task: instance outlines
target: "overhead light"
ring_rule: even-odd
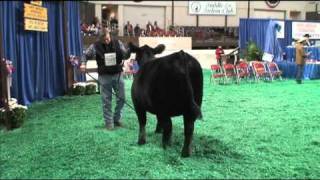
[[[103,6],[102,9],[106,9],[107,7],[108,6]]]

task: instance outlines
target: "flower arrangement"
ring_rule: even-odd
[[[81,64],[80,63],[79,57],[78,57],[74,55],[70,55],[69,58],[69,60],[72,66],[77,67]]]
[[[84,95],[85,93],[85,91],[86,83],[80,82],[76,83],[74,83],[73,86],[72,94],[75,95]]]
[[[97,87],[95,83],[91,82],[87,83],[86,82],[85,90],[85,94],[88,95],[95,94],[96,92],[96,87]]]
[[[11,75],[15,70],[15,69],[13,65],[12,61],[11,61],[7,59],[3,58],[2,60],[3,60],[6,66],[6,68],[8,75]]]
[[[10,129],[19,128],[24,122],[26,115],[27,107],[22,105],[18,104],[16,99],[12,98],[11,98],[8,104],[9,104],[9,108],[7,112],[4,108],[0,108],[0,122],[4,124],[5,120],[5,115],[7,118],[9,127],[6,128]]]
[[[79,82],[74,84],[73,85],[73,95],[88,95],[95,94],[96,92],[96,84],[91,82],[92,83]]]

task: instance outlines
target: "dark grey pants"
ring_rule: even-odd
[[[111,75],[99,75],[99,81],[101,85],[101,90],[103,114],[104,118],[106,124],[113,124],[113,122],[119,122],[121,119],[123,106],[124,106],[125,95],[124,82],[123,77],[121,73],[117,73],[119,74]],[[112,89],[115,93],[117,97],[118,96],[119,98],[116,97],[116,105],[113,115],[112,112]]]
[[[296,79],[297,80],[301,81],[303,79],[304,65],[301,65],[297,64]]]

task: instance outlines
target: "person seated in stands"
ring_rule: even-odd
[[[161,29],[158,25],[156,20],[154,23],[154,31],[155,33],[156,31],[155,36],[164,36],[165,33],[163,29]]]
[[[85,23],[81,23],[81,31],[85,34],[83,35],[87,35],[88,32],[89,34],[89,28],[87,24]]]
[[[216,59],[218,63],[221,67],[223,66],[222,57],[223,54],[224,56],[224,50],[223,50],[221,45],[219,45],[216,50],[215,52],[216,56]]]
[[[98,17],[94,17],[94,19],[92,23],[93,25],[94,23],[95,28],[100,29],[101,29],[101,25],[100,21]]]
[[[158,36],[158,32],[156,31],[151,31],[150,37],[151,36],[153,37]]]
[[[141,32],[141,30],[139,24],[135,24],[137,25],[134,27],[134,36],[140,36]]]
[[[160,29],[157,23],[157,21],[154,21],[154,29],[155,31],[159,31]]]
[[[174,29],[174,26],[170,26],[169,29],[169,30],[166,34],[166,36],[176,36],[176,33]]]
[[[160,36],[164,36],[165,35],[165,31],[161,29],[160,28],[157,32],[157,35]]]
[[[149,36],[151,35],[151,33],[154,29],[154,28],[150,21],[149,20],[146,26],[146,35]]]
[[[94,34],[95,34],[96,30],[95,25],[93,24],[89,26],[89,36],[90,36]]]
[[[140,37],[141,35],[141,37],[145,37],[146,35],[146,31],[143,29],[141,29]]]
[[[133,27],[131,23],[130,25],[130,21],[127,21],[127,23],[124,27],[124,35],[127,36],[133,36]]]
[[[111,31],[115,31],[118,27],[118,21],[115,17],[111,17],[110,23],[111,29]]]

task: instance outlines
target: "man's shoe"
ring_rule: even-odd
[[[106,124],[105,129],[108,130],[113,130],[114,128],[112,124]]]
[[[120,122],[114,122],[115,127],[124,127],[122,123]]]

